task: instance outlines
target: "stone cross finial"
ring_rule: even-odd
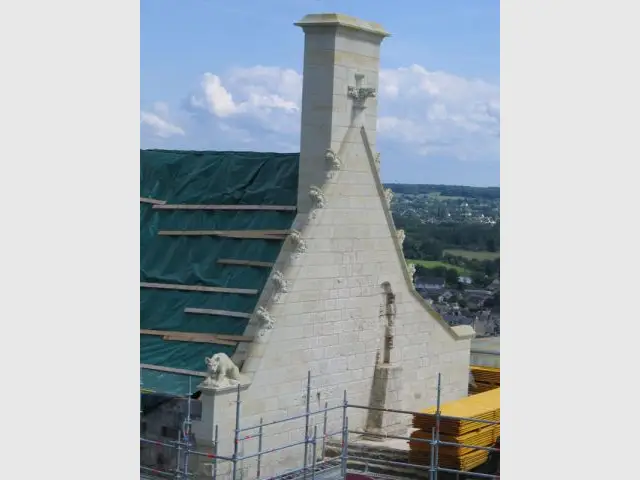
[[[348,86],[348,95],[354,99],[354,105],[362,109],[367,108],[365,104],[367,99],[376,97],[376,89],[371,87],[364,87],[364,74],[355,74],[356,82],[356,86]]]

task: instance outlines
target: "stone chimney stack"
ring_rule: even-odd
[[[380,25],[340,14],[309,14],[295,24],[304,30],[305,38],[301,123],[300,164],[298,196],[298,213],[308,213],[313,205],[309,192],[313,186],[322,187],[333,162],[338,163],[335,158],[351,142],[363,143],[357,131],[362,125],[366,128],[371,146],[375,153],[377,113],[377,95],[379,71],[380,47],[382,40],[389,35]]]

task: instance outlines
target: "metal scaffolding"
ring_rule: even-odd
[[[324,408],[312,411],[310,407],[311,389],[311,372],[307,376],[305,413],[266,423],[260,420],[259,424],[241,428],[240,423],[242,399],[239,385],[236,398],[235,426],[233,440],[233,455],[227,456],[218,454],[219,437],[218,426],[214,426],[214,437],[208,452],[198,448],[192,430],[192,420],[191,398],[187,399],[187,412],[175,440],[146,438],[141,434],[141,448],[152,446],[163,452],[168,451],[172,460],[169,465],[144,465],[141,459],[141,479],[171,479],[180,480],[206,478],[229,478],[233,480],[247,479],[239,466],[248,460],[255,460],[255,478],[262,480],[291,480],[295,479],[334,480],[353,478],[425,478],[436,480],[441,472],[442,477],[460,479],[470,478],[499,479],[499,465],[494,473],[458,470],[440,465],[439,450],[443,446],[489,451],[489,455],[499,454],[499,448],[448,442],[440,439],[440,420],[464,420],[490,425],[499,425],[499,422],[472,418],[443,416],[441,412],[441,375],[438,374],[436,406],[436,414],[423,414],[409,411],[371,407],[349,403],[346,390],[340,404],[330,407],[325,401]],[[350,430],[348,414],[350,409],[357,409],[415,416],[435,417],[435,426],[431,432],[431,438],[425,439]],[[349,442],[349,434],[428,443],[430,447],[430,463],[425,465],[366,456],[363,452],[375,450],[381,447],[363,446],[356,441]],[[289,443],[275,448],[263,449],[264,428],[299,419],[305,420],[304,435],[300,441]],[[262,476],[263,459],[265,455],[301,446],[305,449],[298,468],[271,476]],[[337,431],[328,431],[328,414],[333,411],[339,411],[342,427]],[[257,451],[246,455],[242,446],[246,440],[257,440]],[[311,418],[322,415],[322,433],[318,432],[318,424],[311,425]],[[194,465],[210,465],[210,474],[198,473]],[[220,466],[225,463],[230,464],[230,473],[221,474]],[[352,453],[361,446],[361,455]]]

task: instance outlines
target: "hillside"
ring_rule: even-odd
[[[440,185],[386,184],[394,193],[391,208],[396,227],[405,230],[406,238],[403,246],[405,257],[414,261],[423,274],[429,273],[441,275],[448,269],[454,270],[459,274],[463,271],[474,278],[474,283],[485,283],[499,277],[500,222],[499,208],[500,202],[500,188]],[[449,277],[454,276],[451,271]]]

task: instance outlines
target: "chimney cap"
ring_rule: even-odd
[[[370,22],[342,14],[334,13],[322,13],[320,14],[308,14],[299,21],[293,24],[302,28],[316,26],[339,26],[371,33],[383,37],[387,37],[391,35],[378,23]]]

